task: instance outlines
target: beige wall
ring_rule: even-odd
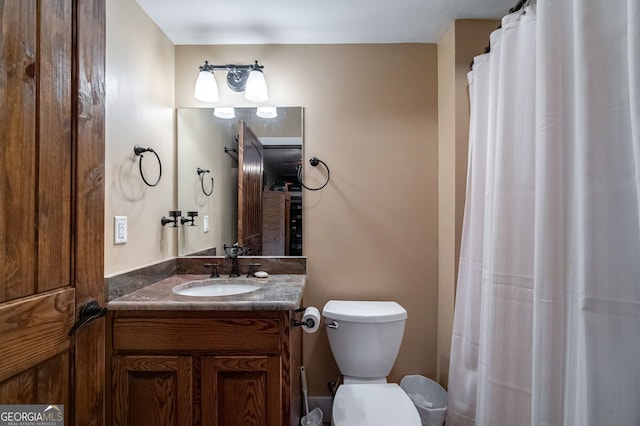
[[[107,5],[106,78],[105,227],[105,276],[112,275],[171,258],[176,256],[176,230],[159,226],[161,217],[176,207],[175,173],[174,76],[174,46],[143,12],[133,0],[108,0]],[[132,151],[135,144],[155,149],[162,161],[162,179],[156,187],[147,187],[142,181],[138,168],[138,159]],[[128,216],[128,242],[124,245],[113,245],[113,219],[115,215]],[[144,156],[143,165],[148,168],[147,180],[154,182],[159,174],[154,155],[148,152]]]
[[[111,275],[176,256],[176,230],[160,227],[159,219],[177,205],[175,179],[175,107],[204,107],[192,97],[197,68],[206,59],[213,63],[246,63],[258,59],[264,66],[270,92],[269,104],[305,107],[305,157],[317,156],[331,166],[332,181],[323,191],[305,192],[304,217],[304,245],[308,263],[308,285],[304,303],[321,308],[329,298],[396,300],[408,309],[409,317],[402,348],[390,379],[399,380],[403,374],[421,374],[437,378],[446,385],[456,270],[464,195],[468,109],[465,75],[473,53],[481,51],[495,22],[457,21],[443,38],[439,46],[426,44],[370,45],[173,46],[144,15],[133,0],[109,0],[107,14],[107,106],[105,275]],[[311,395],[327,394],[326,382],[338,377],[324,330],[303,339]],[[142,184],[132,150],[135,143],[154,147],[163,159],[163,179],[158,187],[148,188]],[[113,215],[129,216],[129,243],[123,247],[113,245]],[[221,105],[251,106],[238,94],[228,91],[219,74]],[[320,173],[306,164],[306,182],[311,185],[319,183]]]
[[[304,253],[308,258],[308,287],[305,293],[305,304],[321,308],[328,299],[361,299],[396,300],[408,310],[409,315],[402,348],[390,379],[397,380],[404,374],[415,373],[434,377],[436,369],[437,251],[437,91],[436,46],[425,44],[398,45],[310,45],[222,46],[176,46],[176,103],[178,107],[200,105],[191,97],[198,67],[205,59],[212,63],[247,63],[257,58],[264,67],[270,93],[270,104],[305,107],[305,157],[317,156],[331,167],[331,183],[321,191],[304,193]],[[329,349],[326,332],[304,336],[304,359],[309,377],[310,394],[327,394],[327,381],[336,379],[338,374]],[[241,97],[220,84],[221,104],[247,105]],[[307,184],[316,185],[320,173],[307,167],[306,174]]]
[[[437,380],[445,386],[448,382],[449,357],[453,319],[455,292],[465,198],[469,120],[469,103],[466,77],[473,57],[482,53],[489,40],[489,35],[500,23],[492,20],[456,20],[447,30],[438,43],[438,168],[439,172],[438,189],[439,230],[438,247],[438,289]]]

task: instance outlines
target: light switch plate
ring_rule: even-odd
[[[127,216],[114,216],[114,244],[116,245],[125,244],[127,241]]]
[[[203,218],[203,232],[205,233],[209,232],[209,217],[208,215],[204,215]]]

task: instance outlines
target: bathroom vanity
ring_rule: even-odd
[[[258,282],[261,287],[255,291],[230,296],[196,297],[177,294],[172,291],[186,282],[207,278],[203,276],[177,275],[109,302],[107,337],[107,362],[111,393],[107,392],[108,425],[211,425],[223,426],[246,425],[300,425],[301,409],[299,370],[301,363],[301,327],[292,328],[291,323],[301,302],[305,275],[271,275],[265,280],[238,278],[242,282]]]

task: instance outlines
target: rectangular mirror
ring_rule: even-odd
[[[226,119],[214,116],[214,108],[178,108],[177,115],[178,164],[177,169],[178,207],[185,218],[189,219],[188,212],[197,212],[197,216],[193,216],[195,225],[187,221],[180,227],[178,237],[178,255],[183,256],[225,255],[224,246],[246,241],[252,250],[248,255],[279,256],[302,256],[302,191],[297,175],[297,168],[303,157],[303,107],[278,107],[275,118],[262,118],[257,115],[257,107],[234,108],[235,118]],[[243,176],[255,176],[257,172],[263,176],[257,190],[238,192],[243,183]],[[255,135],[257,142],[252,140],[250,146],[260,145],[260,149],[251,149],[252,162],[245,158],[240,144],[247,135]],[[259,229],[252,229],[251,236],[243,235],[243,220],[237,216],[248,211]]]

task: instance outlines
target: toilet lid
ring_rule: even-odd
[[[323,309],[322,315],[333,320],[340,320],[353,322],[372,323],[389,322],[403,320],[407,319],[407,312],[402,306],[395,302],[389,301],[360,301],[338,300],[330,300],[325,305]]]
[[[420,426],[421,421],[417,410],[407,394],[395,382],[385,384],[357,384],[341,385],[335,395],[332,412],[332,423],[336,426],[387,426],[391,425]]]

